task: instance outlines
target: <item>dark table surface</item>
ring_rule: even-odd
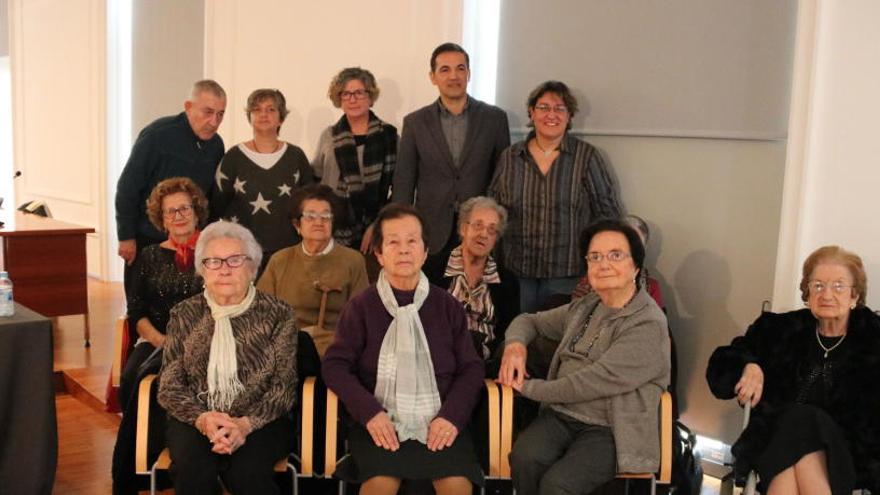
[[[0,317],[0,492],[14,494],[51,494],[57,462],[58,444],[53,371],[53,341],[51,321],[39,314],[16,303],[14,317]]]

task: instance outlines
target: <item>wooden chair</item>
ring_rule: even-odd
[[[650,481],[651,495],[656,495],[656,485],[667,485],[671,484],[673,434],[672,395],[667,391],[663,391],[659,407],[660,423],[660,441],[661,453],[659,470],[655,473],[618,473],[616,478],[626,480],[626,489],[628,493],[630,480],[637,480],[642,479]],[[499,478],[511,478],[509,455],[512,447],[513,427],[513,390],[507,386],[501,386],[501,414],[499,457]]]
[[[121,406],[118,399],[118,393],[120,384],[122,369],[123,371],[128,356],[129,338],[128,333],[127,317],[124,315],[117,318],[114,329],[113,338],[113,350],[110,374],[107,387],[105,394],[105,411],[113,413],[117,413],[121,412]]]
[[[293,454],[278,461],[274,467],[275,472],[280,473],[290,471],[293,490],[294,495],[298,495],[298,477],[313,477],[313,451],[314,397],[316,377],[311,376],[304,378],[300,403],[302,431],[299,455]],[[143,378],[139,385],[138,396],[138,407],[135,468],[137,475],[150,475],[150,495],[156,495],[156,478],[158,471],[167,471],[172,463],[169,448],[163,449],[155,462],[150,466],[148,462],[148,430],[150,410],[150,396],[152,387],[157,375],[152,374]],[[295,466],[299,463],[299,469]]]
[[[489,472],[484,476],[488,479],[504,479],[503,473],[502,462],[506,462],[506,454],[504,457],[505,461],[501,461],[502,437],[502,423],[500,414],[502,410],[500,399],[499,387],[492,379],[485,379],[484,384],[487,392],[488,402],[488,438]],[[338,456],[337,447],[339,438],[338,434],[339,412],[338,397],[328,388],[327,394],[325,445],[325,467],[324,478],[331,478],[335,472],[337,464],[342,458]],[[338,492],[340,495],[344,494],[345,484],[340,479]],[[508,462],[506,478],[510,478]],[[512,390],[510,396],[512,412]],[[485,488],[480,492],[485,494]]]

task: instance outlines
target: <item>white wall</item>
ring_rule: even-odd
[[[877,221],[876,198],[880,177],[877,117],[880,113],[880,35],[880,3],[872,0],[851,0],[846,2],[802,0],[801,7],[805,14],[799,22],[799,49],[802,53],[800,70],[795,69],[795,85],[801,87],[798,102],[793,102],[791,127],[800,133],[793,134],[791,159],[787,166],[785,190],[786,204],[783,214],[784,227],[780,234],[776,297],[780,309],[802,307],[796,285],[799,280],[801,263],[811,251],[825,244],[838,244],[859,254],[865,262],[869,281],[868,305],[875,309],[880,308],[880,292],[876,288],[880,273],[880,228]]]
[[[428,78],[430,53],[438,44],[448,41],[461,42],[461,0],[434,2],[391,0],[375,4],[351,0],[328,2],[288,2],[277,0],[255,0],[246,3],[234,0],[218,0],[206,3],[206,76],[214,78],[226,89],[229,98],[226,117],[219,131],[228,147],[253,136],[244,114],[245,99],[254,89],[266,87],[279,89],[285,94],[290,112],[281,130],[282,138],[300,146],[311,156],[321,131],[339,118],[341,112],[333,107],[326,95],[331,78],[343,67],[360,66],[371,71],[377,79],[382,93],[373,109],[379,117],[399,127],[404,115],[436,99],[437,93]]]
[[[62,2],[47,0],[10,0],[9,5],[10,27],[10,53],[12,65],[14,168],[24,173],[16,182],[16,204],[39,198],[48,204],[54,217],[60,220],[95,228],[97,233],[87,235],[88,273],[102,277],[106,271],[103,220],[106,214],[105,171],[105,16],[103,0],[73,0]]]

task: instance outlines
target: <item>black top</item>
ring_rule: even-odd
[[[141,131],[134,144],[129,158],[118,180],[115,202],[118,240],[127,240],[145,237],[160,242],[166,238],[148,220],[145,210],[145,202],[157,183],[170,177],[189,177],[203,190],[206,197],[210,197],[217,166],[224,153],[224,143],[217,133],[210,140],[204,141],[198,138],[190,126],[186,115],[183,111],[179,115],[159,118]]]
[[[171,309],[179,302],[202,292],[203,280],[193,270],[183,273],[178,270],[175,261],[175,251],[154,244],[143,249],[137,256],[133,269],[134,276],[132,284],[134,290],[129,294],[127,310],[131,330],[134,332],[138,319],[147,318],[160,333],[165,334]]]

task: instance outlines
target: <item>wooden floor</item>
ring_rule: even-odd
[[[59,453],[54,494],[111,494],[111,460],[119,419],[118,415],[103,412],[105,390],[108,378],[112,351],[114,321],[125,312],[124,292],[121,283],[105,283],[90,279],[88,284],[90,313],[91,347],[85,348],[83,338],[84,318],[80,316],[58,317],[54,330],[54,368],[69,393],[59,393],[56,397],[59,437]]]

